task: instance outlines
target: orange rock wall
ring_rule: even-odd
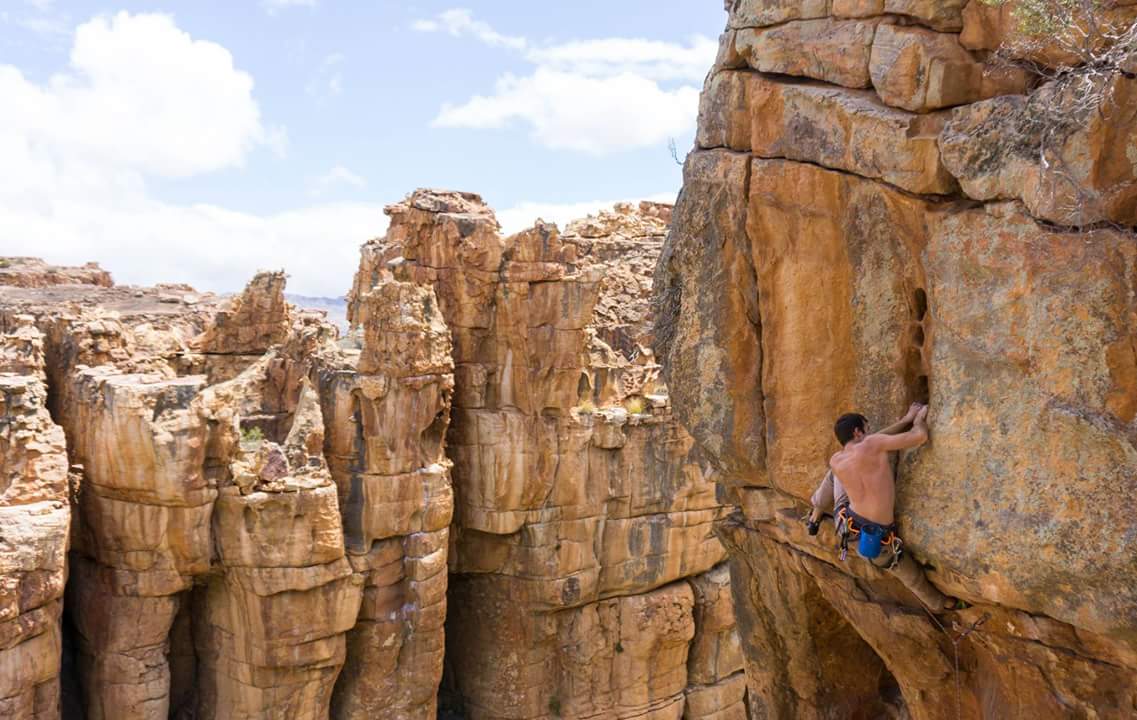
[[[1051,86],[1036,89],[1024,73],[987,70],[984,52],[1008,34],[1008,19],[979,3],[784,3],[736,0],[702,96],[696,150],[686,159],[685,182],[656,276],[655,336],[676,413],[714,467],[735,512],[717,527],[728,549],[752,706],[763,717],[905,716],[963,717],[1126,717],[1136,712],[1137,570],[1130,542],[1137,525],[1118,498],[1131,496],[1137,471],[1133,398],[1137,398],[1137,245],[1132,232],[1100,223],[1134,225],[1132,164],[1113,161],[1137,140],[1129,77],[1114,78],[1113,105],[1062,137],[1055,150],[1069,161],[1062,185],[1030,149],[1031,114],[1063,102]],[[836,446],[831,425],[841,412],[862,411],[877,428],[898,419],[913,400],[930,401],[931,442],[899,458],[897,511],[907,550],[930,567],[930,578],[943,590],[976,606],[935,623],[898,582],[855,559],[838,560],[831,531],[810,539],[798,521]],[[965,628],[981,626],[953,645]]]
[[[350,304],[354,322],[366,318],[359,298],[375,283],[404,282],[432,287],[453,338],[455,385],[447,454],[452,461],[455,501],[449,560],[451,580],[447,614],[445,705],[465,718],[505,719],[573,717],[744,718],[745,692],[721,547],[712,524],[723,515],[704,461],[674,419],[650,349],[650,280],[670,215],[666,206],[623,207],[568,226],[563,234],[546,223],[508,238],[501,236],[493,214],[476,195],[421,190],[388,210],[392,222],[386,238],[365,245]]]

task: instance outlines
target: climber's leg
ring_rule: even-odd
[[[811,497],[811,504],[817,517],[818,517],[829,508],[834,507],[834,476],[832,471],[828,471],[823,480]]]
[[[923,568],[907,553],[902,553],[899,560],[890,571],[923,603],[934,613],[939,613],[949,608],[955,602],[934,587],[927,578]],[[881,556],[889,556],[890,563],[893,553],[887,552]]]

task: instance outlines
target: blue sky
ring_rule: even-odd
[[[360,243],[385,229],[381,207],[421,185],[481,192],[510,231],[541,216],[558,222],[617,200],[674,195],[682,178],[667,148],[672,137],[682,153],[691,145],[699,89],[725,18],[719,2],[623,0],[543,2],[399,2],[379,0],[200,0],[177,2],[6,0],[0,7],[0,95],[13,110],[0,113],[0,164],[8,169],[0,182],[0,254],[30,254],[69,264],[97,259],[123,283],[182,281],[209,290],[236,290],[256,268],[286,268],[294,292],[335,296],[348,287]]]

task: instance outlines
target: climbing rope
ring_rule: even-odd
[[[991,618],[990,613],[986,612],[968,627],[961,632],[961,625],[954,620],[951,627],[960,635],[953,637],[934,614],[921,602],[921,606],[943,633],[951,639],[953,651],[953,662],[956,708],[956,720],[962,720],[962,695],[959,666],[959,643],[977,630]]]

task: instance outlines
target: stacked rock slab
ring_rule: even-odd
[[[504,239],[492,212],[473,194],[421,190],[388,210],[392,222],[386,238],[366,244],[349,305],[351,320],[366,323],[364,294],[378,283],[410,283],[432,287],[453,338],[454,397],[447,452],[454,465],[455,512],[451,535],[449,611],[446,623],[446,702],[466,718],[745,718],[741,658],[726,588],[723,550],[711,529],[723,512],[693,441],[672,418],[650,346],[650,277],[665,234],[670,208],[656,205],[626,206],[568,226],[563,235],[546,223]]]
[[[450,496],[448,466],[442,451],[453,383],[448,336],[429,287],[380,286],[365,301],[368,329],[361,350],[341,350],[333,326],[284,303],[282,274],[264,272],[228,302],[181,287],[125,288],[78,284],[0,288],[3,482],[0,605],[0,715],[18,718],[60,718],[60,610],[67,605],[67,659],[78,684],[64,693],[67,718],[432,718],[442,665]],[[73,514],[69,581],[63,603],[69,514]],[[74,490],[68,507],[68,453]],[[49,405],[63,429],[50,422]]]
[[[1137,134],[1130,77],[1116,75],[1110,102],[1086,125],[1067,128],[1050,150],[1066,160],[1059,186],[1054,167],[1041,165],[1031,119],[1064,103],[1052,85],[1024,95],[1031,79],[1018,72],[984,72],[984,53],[1007,34],[1007,17],[979,3],[735,1],[701,100],[696,150],[686,160],[684,185],[656,277],[655,336],[676,413],[706,455],[735,511],[717,527],[730,555],[732,585],[752,707],[761,718],[852,717],[1128,717],[1137,712],[1137,561],[1131,545],[1137,522],[1115,498],[1131,496],[1137,467],[1137,242],[1131,232],[1098,223],[1136,224],[1132,153]],[[835,447],[831,426],[839,414],[859,410],[878,427],[901,416],[911,401],[930,401],[931,442],[899,461],[897,512],[907,551],[928,564],[932,582],[975,607],[934,620],[901,584],[855,557],[840,561],[831,527],[812,539],[797,522]]]
[[[449,462],[443,453],[454,383],[450,336],[430,285],[384,279],[360,297],[356,315],[364,330],[362,353],[353,367],[329,363],[322,368],[320,378],[328,432],[327,453],[339,494],[350,563],[365,588],[356,626],[348,633],[347,664],[337,684],[332,717],[389,720],[434,720],[437,690],[442,674],[450,522],[453,509]]]
[[[47,393],[42,336],[28,316],[15,317],[9,332],[0,334],[0,717],[42,720],[60,717],[61,623],[70,515],[68,469],[63,430],[52,421],[47,409]]]

